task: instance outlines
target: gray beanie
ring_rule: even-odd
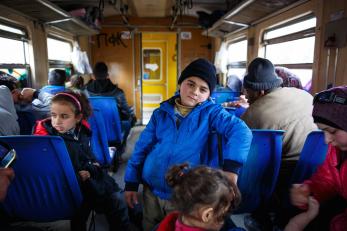
[[[259,91],[263,90],[267,90],[275,88],[280,87],[283,82],[283,80],[276,75],[274,66],[269,60],[262,58],[256,58],[249,64],[248,68],[248,72],[247,74],[244,78],[244,88],[246,88]]]

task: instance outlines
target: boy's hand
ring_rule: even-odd
[[[137,204],[138,204],[137,192],[133,191],[125,191],[124,193],[125,199],[127,203],[130,208],[134,208],[134,205]]]
[[[228,172],[224,171],[225,175],[226,175],[230,182],[236,185],[237,185],[237,183],[238,175],[232,172]]]
[[[290,195],[292,204],[297,207],[305,209],[307,207],[309,200],[310,190],[308,185],[304,184],[293,184],[293,185],[290,191]]]
[[[83,182],[90,178],[90,174],[89,171],[83,170],[78,172],[80,177],[81,177],[81,179]]]

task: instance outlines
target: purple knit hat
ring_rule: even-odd
[[[315,122],[326,124],[333,127],[347,131],[347,86],[340,86],[323,91],[317,94],[314,98],[313,106],[313,111],[312,115]]]

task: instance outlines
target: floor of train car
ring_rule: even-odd
[[[127,162],[130,157],[135,144],[140,134],[144,128],[144,126],[137,126],[132,129],[128,138],[127,145],[125,152],[123,155],[123,161],[119,168],[117,172],[112,174],[121,188],[124,188],[124,181],[123,179]],[[36,223],[32,226],[39,226],[45,230],[54,231],[70,231],[70,221],[55,221],[57,222],[45,223],[38,224]],[[95,219],[95,231],[108,231],[108,226],[107,221],[104,215],[100,214],[96,214]],[[243,219],[245,214],[239,215],[232,215],[232,219],[237,226],[245,228],[243,223]],[[88,224],[89,226],[90,218]],[[25,224],[28,225],[28,223]]]

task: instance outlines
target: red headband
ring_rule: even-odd
[[[82,112],[82,108],[80,103],[78,99],[74,96],[71,94],[63,92],[56,94],[56,96],[59,95],[64,95],[70,97],[78,106],[79,111]]]

